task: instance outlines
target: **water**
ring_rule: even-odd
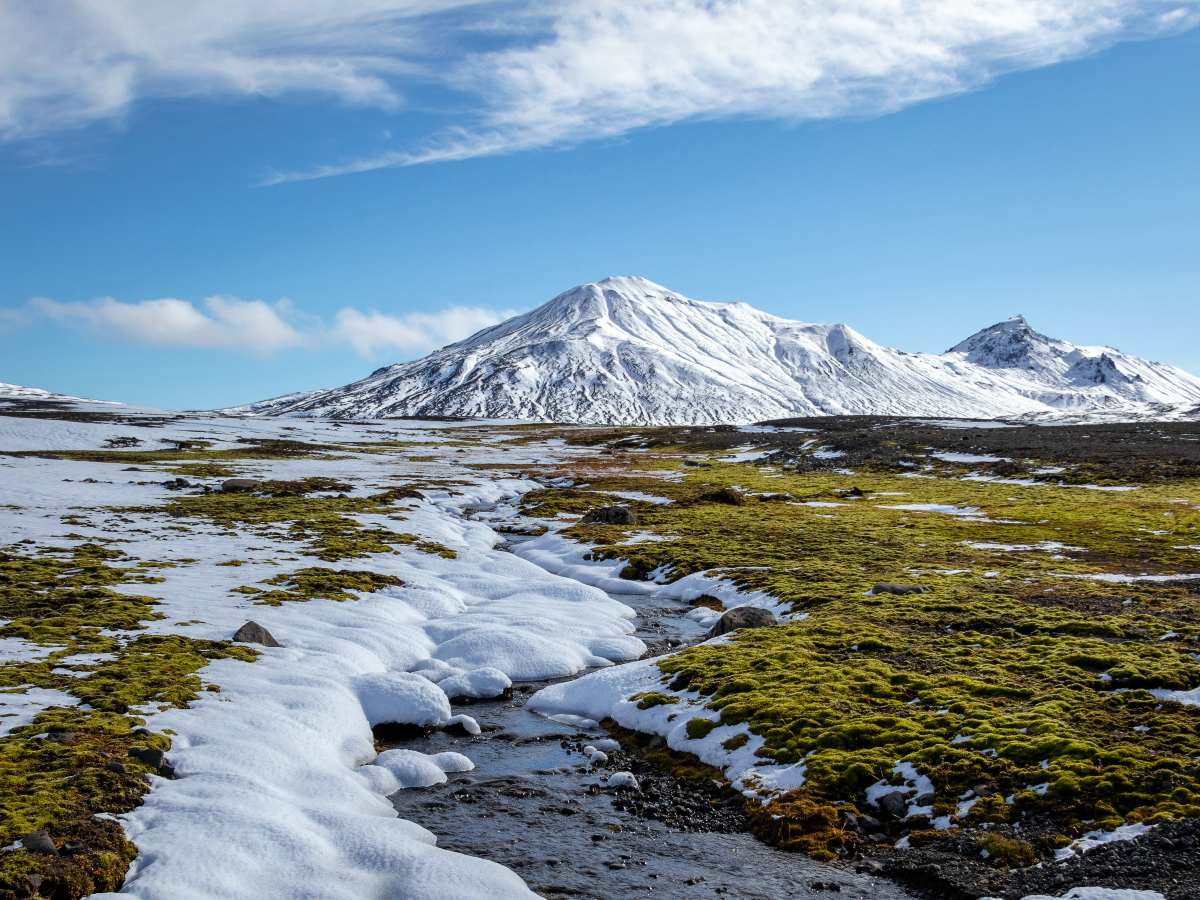
[[[452,776],[445,785],[401,791],[391,799],[399,814],[433,831],[442,847],[499,862],[520,874],[532,889],[546,897],[606,900],[652,896],[688,898],[870,898],[896,900],[912,896],[889,882],[769,847],[745,832],[723,833],[706,829],[707,816],[697,816],[695,825],[675,827],[614,808],[614,795],[600,788],[601,776],[578,750],[579,744],[605,735],[562,725],[525,709],[524,702],[539,685],[518,685],[513,699],[475,703],[457,710],[476,717],[484,731],[477,737],[440,732],[396,744],[429,753],[456,749],[476,763],[475,771]],[[656,653],[672,644],[693,643],[701,637],[699,626],[682,616],[688,607],[654,598],[623,596],[617,598],[638,610],[638,633]],[[659,773],[658,784],[669,778]]]

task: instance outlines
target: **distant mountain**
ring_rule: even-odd
[[[1147,362],[1110,348],[1077,346],[1036,333],[1021,316],[984,329],[943,354],[910,353],[878,345],[847,326],[795,322],[769,315],[746,304],[695,301],[640,277],[615,277],[573,288],[533,310],[414,361],[380,368],[364,379],[339,388],[277,398],[237,409],[255,414],[366,418],[390,416],[457,416],[644,425],[742,423],[792,416],[867,414],[997,418],[1090,415],[1142,417],[1175,415],[1200,403],[1200,379],[1172,366]]]
[[[19,400],[23,401],[36,400],[65,401],[79,401],[83,399],[52,392],[44,389],[23,386],[5,383],[0,383],[0,402],[8,400]]]

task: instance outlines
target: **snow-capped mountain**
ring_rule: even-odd
[[[1176,367],[1143,361],[1109,348],[1078,346],[1038,334],[1020,316],[987,328],[941,355],[905,352],[878,345],[844,324],[806,324],[773,316],[744,304],[695,301],[640,277],[616,277],[575,287],[534,310],[487,329],[418,360],[381,368],[362,380],[340,388],[278,398],[238,409],[257,414],[355,418],[393,416],[454,416],[531,419],[581,423],[660,424],[743,423],[790,416],[853,414],[885,414],[998,418],[1097,413],[1145,417],[1200,404],[1200,380]]]
[[[0,383],[0,401],[13,400],[27,401],[32,400],[72,401],[78,401],[82,399],[52,392],[44,389],[5,383]]]

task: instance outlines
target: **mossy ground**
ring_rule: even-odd
[[[321,567],[308,567],[293,572],[277,575],[265,580],[263,584],[281,587],[274,590],[267,590],[253,586],[244,586],[235,590],[254,595],[257,602],[269,605],[317,599],[340,601],[355,600],[357,596],[356,592],[371,593],[390,586],[401,586],[405,583],[399,578],[367,571],[336,569]]]
[[[411,489],[399,488],[367,496],[351,496],[342,492],[347,486],[324,479],[304,479],[293,482],[269,481],[257,492],[215,492],[174,496],[162,507],[134,509],[124,511],[186,519],[203,520],[233,532],[248,528],[270,537],[302,543],[312,556],[329,561],[387,553],[396,545],[411,545],[423,551],[453,559],[454,551],[440,544],[406,533],[364,524],[356,517],[366,515],[388,515],[394,512],[396,501],[413,496]]]
[[[158,581],[153,564],[137,564],[110,548],[86,542],[67,550],[16,545],[0,553],[0,637],[22,639],[49,651],[37,660],[0,664],[0,691],[20,692],[32,687],[57,689],[75,697],[87,707],[51,707],[0,740],[0,846],[44,829],[58,846],[58,855],[17,849],[0,854],[0,897],[48,896],[72,898],[119,888],[135,851],[115,821],[94,818],[97,813],[117,814],[137,806],[148,787],[150,767],[129,755],[136,748],[167,749],[169,738],[147,732],[133,709],[143,705],[184,706],[203,688],[198,672],[214,658],[254,659],[254,651],[227,643],[136,633],[157,616],[154,599],[118,592],[114,586]],[[93,663],[69,666],[63,662],[80,653],[103,654]]]
[[[1157,700],[1143,689],[1192,689],[1200,683],[1200,581],[1107,583],[1086,576],[1200,573],[1200,534],[1200,481],[1167,460],[1146,459],[1147,481],[1129,492],[1073,488],[1114,474],[1076,458],[1057,476],[1066,486],[962,480],[981,466],[922,459],[920,477],[906,477],[892,456],[880,467],[860,453],[852,475],[799,462],[786,467],[727,462],[706,451],[700,465],[683,465],[697,450],[675,438],[636,455],[616,452],[575,472],[579,485],[528,494],[524,510],[537,517],[580,512],[607,502],[594,491],[639,491],[672,498],[670,505],[635,503],[637,526],[575,525],[566,534],[596,544],[595,555],[628,559],[627,578],[665,570],[669,579],[704,570],[777,597],[808,618],[776,628],[739,632],[729,644],[691,648],[660,662],[668,692],[643,695],[641,703],[662,703],[671,691],[699,691],[723,724],[744,722],[765,739],[764,760],[806,763],[807,785],[769,806],[761,823],[766,837],[821,856],[852,851],[865,839],[846,813],[875,812],[864,803],[864,788],[889,776],[894,762],[907,759],[936,784],[933,818],[949,816],[956,827],[1003,832],[1022,827],[1037,858],[1088,829],[1200,816],[1200,709]],[[929,591],[901,596],[867,593],[878,582],[918,583]],[[890,508],[910,504],[939,504],[980,511],[968,516]],[[1049,451],[1041,459],[1014,461],[1009,478],[1057,462]],[[881,825],[888,842],[928,820]],[[957,817],[957,801],[970,790],[980,795],[968,814]],[[624,545],[630,534],[644,530],[668,539]],[[706,717],[688,722],[697,739],[711,730]],[[714,502],[732,488],[745,503]]]

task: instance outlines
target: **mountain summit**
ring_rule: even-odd
[[[1147,362],[1108,348],[1081,347],[1039,334],[1020,315],[981,331],[941,355],[903,352],[876,344],[844,324],[810,324],[778,318],[745,304],[696,301],[641,277],[612,277],[573,288],[540,306],[418,360],[382,368],[362,380],[340,388],[279,398],[242,409],[261,414],[364,418],[390,416],[460,416],[642,425],[740,423],[791,416],[858,414],[1007,417],[1101,411],[1142,417],[1200,403],[1200,379],[1171,366]]]

